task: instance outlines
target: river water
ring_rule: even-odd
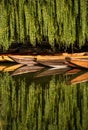
[[[68,70],[65,71],[55,70],[50,69],[52,70],[43,70],[39,72],[33,72],[24,74],[16,75],[12,75],[12,72],[0,72],[0,126],[1,130],[88,130],[88,81],[87,83],[88,78],[83,80],[82,79],[83,74],[88,74],[88,72],[85,71],[73,70],[71,72]],[[75,80],[78,76],[82,77],[76,80]]]

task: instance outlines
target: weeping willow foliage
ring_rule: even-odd
[[[19,77],[15,78],[10,77],[8,74],[1,74],[0,77],[0,100],[1,104],[0,109],[0,122],[4,122],[0,124],[3,130],[9,129],[16,130],[29,130],[27,129],[34,130],[59,130],[57,129],[64,130],[68,129],[75,130],[86,130],[88,127],[88,115],[87,117],[88,111],[88,82],[76,85],[72,85],[68,86],[66,84],[63,80],[62,76],[51,76],[46,82],[46,78],[42,80],[41,79],[37,80],[32,80],[28,74],[27,80],[26,78]]]
[[[79,46],[80,46],[85,43],[85,40],[88,40],[88,0],[83,1],[81,0],[34,0],[0,0],[0,43],[4,48],[8,48],[11,43],[15,41],[16,42],[24,42],[25,37],[29,37],[32,44],[35,45],[36,40],[36,38],[40,44],[42,40],[42,36],[47,36],[50,44],[53,46],[55,39],[58,44],[64,43],[68,45],[71,44],[73,44],[76,40],[79,44]]]

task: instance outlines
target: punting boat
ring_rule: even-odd
[[[56,68],[60,68],[58,69],[62,68],[66,68],[67,66],[64,62],[66,61],[62,60],[46,60],[42,61],[44,60],[40,61],[42,60],[36,62],[39,64],[47,67]]]
[[[81,73],[81,74],[76,76],[75,78],[71,79],[72,80],[68,83],[72,84],[76,84],[84,82],[87,82],[88,80],[88,72],[83,72],[85,73]]]
[[[39,71],[45,67],[39,66],[23,66],[19,68],[14,71],[11,75],[12,76],[21,75],[22,74],[35,72]]]
[[[88,58],[81,58],[83,59],[77,58],[73,58],[67,57],[65,58],[67,62],[78,67],[80,67],[88,69]]]
[[[43,62],[45,60],[46,62],[46,58],[48,60],[65,60],[65,57],[69,56],[69,57],[82,58],[86,58],[84,57],[88,58],[88,52],[84,52],[82,53],[75,53],[71,54],[67,53],[56,54],[52,55],[37,55],[35,56],[37,60],[38,61],[42,60]]]
[[[84,52],[80,53],[71,53],[73,54],[65,53],[58,54],[46,55],[29,55],[31,54],[28,55],[24,54],[26,55],[18,54],[1,54],[0,57],[0,62],[6,62],[4,61],[14,62],[14,60],[10,57],[14,57],[20,59],[18,58],[23,58],[27,59],[27,58],[31,59],[31,58],[35,59],[35,57],[37,61],[40,60],[38,61],[43,60],[47,60],[45,59],[50,60],[54,60],[59,59],[57,60],[64,59],[65,59],[66,56],[78,58],[85,58],[85,55],[88,59],[88,52]]]
[[[18,63],[26,65],[31,66],[36,64],[35,58],[31,58],[23,57],[11,56],[8,57],[10,58],[14,61]]]

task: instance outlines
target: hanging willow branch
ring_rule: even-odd
[[[35,45],[36,41],[36,37],[39,43],[41,43],[43,36],[48,37],[49,42],[53,47],[55,39],[58,44],[64,43],[67,45],[74,44],[75,40],[76,41],[79,43],[79,47],[80,46],[85,43],[85,40],[88,39],[88,19],[87,21],[88,13],[88,1],[86,0],[85,1],[77,0],[72,1],[70,0],[44,0],[1,0],[0,3],[0,43],[3,47],[7,49],[12,42],[24,42],[24,39],[29,36],[30,38],[30,42]]]

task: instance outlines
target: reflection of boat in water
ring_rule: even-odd
[[[9,58],[10,58],[14,61],[21,64],[25,64],[29,66],[31,66],[35,64],[36,64],[35,59],[36,58],[31,58],[23,57],[13,56],[9,56]]]
[[[69,70],[70,68],[68,66],[67,68],[63,68],[61,69],[55,68],[45,69],[44,71],[37,74],[36,77],[41,77],[46,76],[59,74],[63,74]]]
[[[68,75],[71,75],[76,74],[82,70],[77,68],[73,68],[69,70],[64,74]]]
[[[24,66],[22,67],[21,67],[15,70],[11,75],[11,76],[20,75],[25,73],[29,73],[30,71],[30,73],[39,71],[45,67],[39,66]]]
[[[2,64],[4,65],[0,65],[0,71],[6,72],[13,71],[18,68],[23,66],[23,64]]]
[[[72,79],[71,79],[69,83],[72,84],[76,84],[88,81],[88,71],[83,73],[82,73],[79,75],[78,75]]]
[[[13,71],[23,66],[23,64],[15,64],[17,65],[10,66],[3,69],[3,72],[8,72]]]
[[[80,67],[88,69],[88,58],[86,58],[86,57],[82,59],[74,58],[66,57],[66,61],[78,67]]]
[[[61,68],[67,68],[67,65],[65,64],[65,60],[47,60],[41,61],[42,60],[38,61],[38,64],[48,67],[55,68],[63,69]]]

